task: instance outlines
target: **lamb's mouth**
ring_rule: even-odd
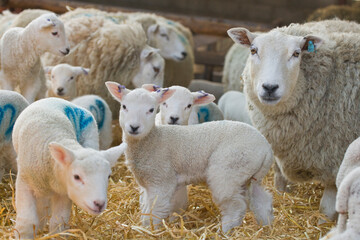
[[[85,206],[89,211],[88,212],[93,215],[99,215],[102,211],[97,210],[89,207],[89,206],[85,204]]]

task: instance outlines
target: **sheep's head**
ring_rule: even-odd
[[[138,73],[133,79],[132,83],[136,88],[140,87],[144,84],[151,83],[162,87],[164,79],[165,62],[159,53],[159,50],[148,46],[146,46],[142,51],[140,57],[140,68]]]
[[[108,180],[110,177],[111,171],[111,167],[114,166],[117,160],[126,149],[127,145],[124,143],[119,146],[103,151],[99,151],[89,148],[84,148],[75,150],[71,150],[58,143],[52,142],[49,146],[50,153],[58,167],[62,169],[60,177],[63,182],[66,186],[68,197],[81,208],[90,214],[94,215],[98,215],[106,208],[107,202],[107,196]]]
[[[160,50],[160,55],[166,59],[169,59],[177,61],[181,61],[185,59],[188,54],[186,50],[186,46],[187,42],[186,38],[172,26],[164,23],[159,22],[150,26],[147,31],[147,35],[150,45]]]
[[[49,87],[57,96],[62,98],[67,97],[74,98],[76,93],[76,81],[77,76],[82,74],[87,75],[90,69],[77,66],[73,66],[66,64],[60,64],[55,66],[48,66],[44,68],[45,73],[50,74],[50,79],[48,82]]]
[[[167,100],[176,91],[171,89],[165,88],[161,88],[151,85],[158,90],[150,92],[142,88],[138,88],[132,91],[128,90],[123,86],[117,83],[113,82],[105,82],[106,85],[109,91],[114,98],[121,103],[119,122],[122,129],[126,136],[130,136],[136,139],[140,139],[146,136],[151,130],[155,123],[155,118],[158,107],[161,103]]]
[[[235,42],[250,48],[249,73],[251,81],[250,86],[251,90],[255,93],[261,103],[267,105],[275,105],[281,102],[285,102],[292,94],[297,82],[299,76],[301,59],[302,55],[310,52],[314,52],[321,46],[322,39],[318,37],[309,35],[305,36],[295,36],[284,34],[276,29],[264,34],[254,34],[244,28],[233,28],[227,31],[229,35]]]
[[[39,17],[33,21],[33,24],[37,24],[39,28],[38,41],[38,45],[43,51],[52,53],[58,55],[62,56],[67,55],[70,51],[70,46],[67,39],[65,32],[64,25],[61,20],[57,18],[57,17],[53,12],[48,14],[44,14]]]
[[[214,101],[215,99],[214,95],[207,93],[203,91],[194,92],[190,92],[187,88],[179,86],[173,86],[169,88],[177,91],[168,99],[160,105],[161,123],[167,125],[188,125],[188,121],[192,110],[194,106],[199,105],[204,105]],[[149,91],[155,91],[151,84],[147,84],[149,85],[142,86]]]

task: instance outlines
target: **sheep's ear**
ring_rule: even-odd
[[[143,88],[150,92],[154,92],[160,90],[161,88],[160,86],[152,84],[143,84],[142,87]]]
[[[152,93],[150,94],[153,94],[157,100],[157,101],[159,104],[165,101],[169,98],[174,94],[176,90],[174,89],[165,88],[161,88]]]
[[[211,94],[209,94],[203,91],[200,91],[196,92],[192,92],[192,94],[194,97],[194,105],[204,105],[213,102],[215,100],[215,96]]]
[[[45,74],[50,74],[53,68],[53,66],[45,66],[44,69]]]
[[[110,93],[114,98],[116,100],[120,102],[121,102],[124,96],[130,92],[130,90],[126,89],[126,87],[115,82],[107,81],[105,84],[107,88]]]
[[[88,75],[90,69],[89,68],[77,67],[73,67],[73,70],[76,75],[77,76],[81,74]]]
[[[115,166],[115,165],[117,161],[120,157],[125,151],[127,148],[127,144],[125,143],[123,143],[118,146],[114,147],[113,147],[107,150],[101,151],[104,156],[108,161],[111,167]]]
[[[75,157],[73,152],[62,145],[58,143],[54,142],[51,142],[48,147],[49,147],[50,153],[53,158],[60,164],[65,167],[70,165],[74,159]]]
[[[232,28],[227,31],[227,32],[231,39],[236,43],[250,47],[253,41],[258,35],[250,32],[248,29],[244,28]]]
[[[311,52],[315,52],[321,46],[323,42],[323,39],[319,37],[311,35],[308,35],[304,37],[301,42],[301,46],[300,46],[303,52],[304,51]]]
[[[141,55],[140,54],[141,59],[147,59],[147,60],[151,58],[151,56],[157,52],[158,50],[154,48],[144,48],[146,49],[142,50]]]
[[[149,33],[157,33],[159,31],[160,25],[156,23],[157,24],[154,24],[150,26],[149,27],[147,31]]]
[[[46,17],[42,18],[42,21],[40,25],[41,28],[47,28],[53,26],[55,26],[55,22],[54,24],[53,22],[49,17]]]

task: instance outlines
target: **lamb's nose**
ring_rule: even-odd
[[[68,48],[70,47],[66,48],[66,53],[67,55],[70,51],[70,48]]]
[[[179,117],[172,117],[171,115],[170,120],[171,118],[171,124],[175,124],[179,119]]]
[[[105,204],[105,201],[95,201],[93,202],[96,207],[97,207],[99,212],[101,212],[102,211]]]
[[[263,84],[262,86],[265,91],[269,94],[271,94],[275,92],[279,87],[279,85],[277,84],[271,85],[273,84]]]
[[[133,133],[135,133],[139,128],[139,126],[134,126],[130,125],[130,127]]]
[[[64,89],[63,87],[60,87],[57,89],[58,93],[62,93]]]

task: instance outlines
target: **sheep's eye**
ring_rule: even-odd
[[[50,76],[53,78],[54,78],[54,75]]]
[[[169,40],[169,36],[167,34],[163,33],[161,34],[160,35],[160,36],[166,38],[168,40]]]
[[[124,110],[126,110],[126,106],[124,105],[122,106]]]
[[[74,178],[75,180],[79,181],[80,180],[80,176],[76,174],[75,173]]]
[[[73,75],[72,77],[71,75],[70,80],[74,79]]]
[[[154,111],[154,108],[152,108],[148,111],[151,113],[155,112]]]
[[[299,51],[295,51],[292,56],[298,58],[300,54],[300,52]]]
[[[166,103],[166,102],[164,102],[163,104],[165,107]]]
[[[57,32],[52,32],[52,35],[55,36],[59,33]]]
[[[251,49],[250,50],[252,55],[258,54],[257,53],[257,48],[255,47],[251,47]]]
[[[191,108],[191,106],[193,105],[189,104],[188,103],[187,108]]]

